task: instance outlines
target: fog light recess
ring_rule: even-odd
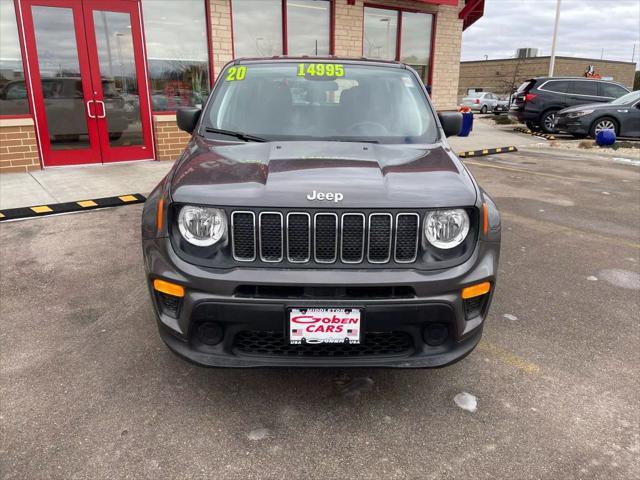
[[[449,334],[447,325],[440,323],[433,323],[435,324],[430,324],[425,327],[423,333],[423,338],[426,344],[430,346],[439,346],[445,343],[447,339]]]
[[[217,344],[221,342],[223,338],[223,331],[222,327],[218,324],[214,322],[202,322],[197,327],[196,334],[197,340],[203,344],[212,346]]]

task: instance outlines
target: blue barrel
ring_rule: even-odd
[[[465,137],[469,135],[473,128],[473,114],[470,110],[469,112],[462,112],[462,127],[460,132],[457,136]]]
[[[602,146],[609,146],[615,144],[616,138],[615,132],[612,128],[599,131],[596,135],[596,141],[597,145]]]

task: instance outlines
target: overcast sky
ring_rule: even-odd
[[[604,59],[631,61],[634,43],[636,44],[635,60],[640,66],[640,0],[562,0],[556,55],[593,58],[600,59],[604,47]],[[539,55],[550,55],[556,0],[485,0],[484,16],[465,31],[463,35],[462,60],[484,59],[486,54],[491,59],[513,57],[516,48],[534,47],[539,49]]]

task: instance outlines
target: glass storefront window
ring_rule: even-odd
[[[287,41],[289,55],[317,55],[326,56],[330,54],[330,23],[331,19],[330,2],[326,0],[287,0]]]
[[[210,86],[208,44],[205,0],[182,0],[173,2],[164,0],[142,0],[152,106],[153,111],[172,111],[181,106],[191,106],[203,104],[209,92]]]
[[[433,15],[425,13],[402,12],[402,28],[400,61],[413,67],[418,73],[426,84],[429,84],[428,74],[430,58]]]
[[[13,0],[0,0],[0,115],[22,115],[30,113],[24,75],[21,52]]]
[[[282,7],[282,0],[232,0],[232,7],[234,50],[235,57],[265,57],[283,54]]]
[[[364,43],[363,48],[365,56],[373,59],[392,60],[396,60],[397,33],[398,21],[398,12],[394,10],[364,7]]]

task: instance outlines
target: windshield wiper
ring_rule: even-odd
[[[209,127],[205,127],[205,131],[209,133],[214,133],[224,135],[232,136],[245,141],[262,142],[268,142],[269,140],[261,137],[255,136],[241,132],[214,128]]]

